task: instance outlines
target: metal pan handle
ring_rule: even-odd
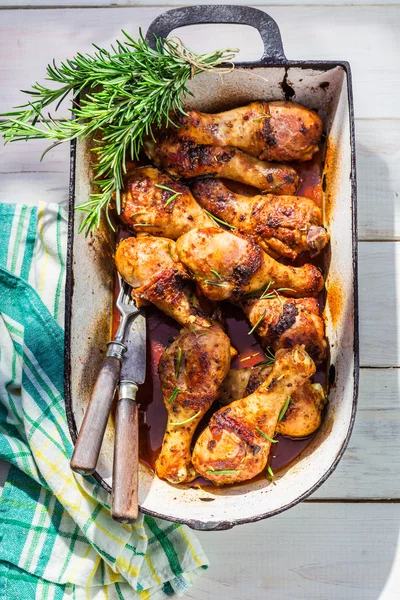
[[[259,9],[245,6],[227,5],[196,5],[169,10],[157,17],[150,25],[146,35],[146,40],[151,47],[155,48],[155,36],[162,38],[167,38],[170,32],[177,28],[194,24],[213,24],[224,23],[249,25],[257,29],[261,37],[264,48],[263,55],[257,64],[264,65],[273,62],[284,62],[286,58],[284,52],[279,27],[272,17]]]

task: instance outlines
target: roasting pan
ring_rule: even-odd
[[[235,69],[228,74],[202,73],[189,84],[194,96],[187,99],[186,106],[208,112],[215,112],[243,105],[255,100],[292,100],[318,111],[323,118],[327,141],[323,186],[325,191],[324,221],[330,232],[332,242],[326,261],[328,298],[324,314],[330,349],[330,387],[328,408],[323,424],[317,434],[295,461],[277,474],[276,485],[260,480],[222,489],[199,489],[172,485],[158,479],[145,465],[140,465],[139,506],[144,513],[187,524],[194,529],[219,530],[273,516],[295,505],[313,493],[334,471],[348,443],[356,412],[358,384],[357,239],[355,157],[353,103],[350,67],[346,61],[295,61],[286,59],[278,26],[268,14],[255,8],[230,6],[194,6],[170,10],[155,19],[147,33],[147,40],[154,45],[154,35],[165,38],[175,28],[199,23],[226,23],[250,25],[258,30],[264,46],[263,57],[257,62],[237,63]],[[87,238],[77,232],[83,215],[73,209],[88,200],[91,177],[88,146],[84,141],[72,145],[66,300],[65,347],[65,402],[71,436],[75,442],[110,333],[110,319],[112,304],[114,236],[103,222],[95,235]],[[113,424],[109,421],[95,478],[110,493],[112,484]]]

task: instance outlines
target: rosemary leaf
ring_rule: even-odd
[[[201,410],[195,414],[195,415],[184,421],[180,422],[170,423],[170,425],[177,426],[179,426],[187,424],[191,422],[197,418],[201,413]]]
[[[207,470],[206,472],[209,474],[225,475],[229,475],[234,474],[238,472],[238,470]]]
[[[273,471],[270,465],[268,465],[267,468],[267,472],[269,476],[270,481],[274,482],[275,480],[275,476]]]
[[[171,192],[172,196],[170,196],[164,204],[164,208],[166,207],[174,200],[180,195],[182,194],[181,192],[177,192],[171,188],[168,188],[170,187],[159,184],[155,184],[155,187],[157,187],[163,190],[165,190]]]
[[[248,335],[251,335],[257,328],[265,316],[266,314],[266,309],[265,309],[260,317],[255,324],[250,330],[248,333]]]
[[[207,210],[203,209],[206,214],[213,220],[217,223],[220,224],[221,224],[228,228],[232,230],[236,230],[236,227],[222,220],[215,216]]]
[[[204,280],[206,284],[210,285],[214,285],[220,287],[226,287],[227,284],[225,283],[220,282],[211,280]]]
[[[288,396],[283,407],[282,408],[279,415],[278,421],[282,421],[285,415],[291,400],[291,396]]]
[[[176,398],[180,391],[180,389],[179,388],[175,388],[172,393],[171,397],[169,399],[169,403],[172,403]]]
[[[251,121],[255,121],[260,120],[265,118],[266,119],[270,119],[271,117],[271,115],[261,114],[263,115],[261,115],[257,117],[252,118]]]
[[[218,272],[219,271],[213,270],[215,269],[210,269],[210,272],[217,276],[218,279],[222,281],[222,277],[221,276]]]
[[[180,347],[178,350],[176,365],[175,373],[175,377],[177,380],[179,375],[181,364],[182,354],[182,350]]]
[[[174,194],[165,202],[164,207],[164,208],[166,207],[182,193],[179,192],[177,192]]]
[[[261,366],[265,366],[263,365],[269,366],[273,365],[275,361],[275,357],[273,353],[269,347],[264,350],[264,353],[266,357],[266,359],[255,364],[253,367]]]
[[[278,443],[278,440],[273,439],[271,438],[260,429],[257,427],[256,426],[256,431],[268,441],[271,443]]]

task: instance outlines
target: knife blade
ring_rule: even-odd
[[[122,363],[120,381],[128,381],[133,382],[139,385],[144,382],[146,374],[146,319],[143,311],[140,311],[137,316],[133,319],[125,337],[124,342],[127,348]]]
[[[144,382],[146,374],[146,319],[142,310],[132,321],[124,341],[127,348],[122,364],[119,388],[119,397],[116,408],[113,473],[112,500],[111,514],[114,520],[124,523],[132,523],[138,518],[138,492],[139,440],[138,407],[136,400],[136,393],[139,385]]]

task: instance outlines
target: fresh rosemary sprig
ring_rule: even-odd
[[[13,111],[0,115],[7,120],[0,122],[0,133],[6,142],[33,139],[45,139],[54,142],[45,152],[61,143],[77,139],[90,139],[95,157],[93,168],[96,188],[89,201],[76,208],[87,213],[79,229],[88,233],[99,225],[102,212],[105,209],[108,222],[112,228],[108,213],[110,205],[115,199],[116,210],[120,213],[121,202],[120,198],[127,159],[137,159],[144,137],[152,134],[152,128],[173,124],[173,113],[184,113],[182,101],[188,92],[187,82],[199,72],[210,70],[233,58],[237,50],[224,49],[198,56],[177,39],[156,39],[156,50],[151,49],[141,34],[136,41],[123,30],[124,40],[116,42],[110,51],[93,44],[95,51],[91,54],[79,54],[57,66],[54,61],[47,68],[46,80],[59,84],[55,89],[36,82],[26,93],[32,97],[27,104],[16,107]],[[56,104],[55,111],[71,92],[73,97],[71,117],[58,120],[44,112],[49,105]],[[77,98],[79,94],[83,94],[78,103]]]

